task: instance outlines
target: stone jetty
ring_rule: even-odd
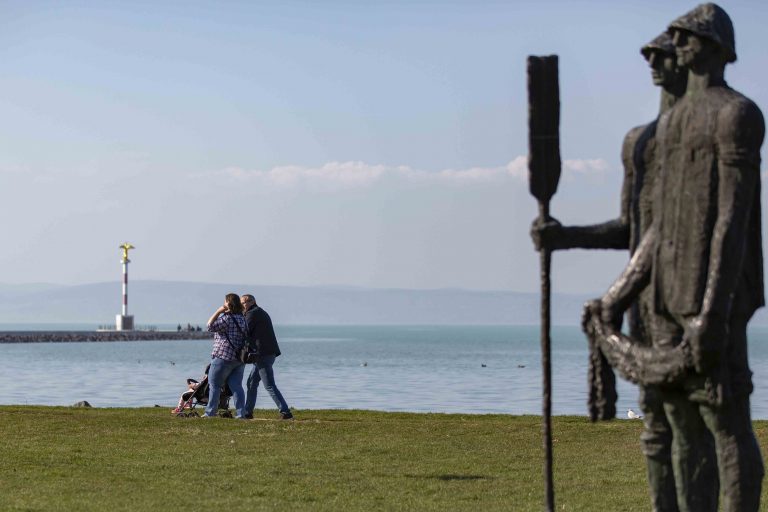
[[[137,330],[133,331],[0,331],[0,343],[23,343],[46,342],[99,342],[122,341],[145,341],[211,339],[212,333],[201,331],[144,331]]]

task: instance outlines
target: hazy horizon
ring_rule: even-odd
[[[427,288],[351,285],[330,283],[324,284],[270,284],[221,282],[184,280],[155,279],[130,279],[128,284],[135,283],[147,282],[162,283],[193,284],[240,287],[240,288],[255,287],[294,288],[321,288],[334,289],[387,290],[424,291],[456,291],[490,293],[498,292],[503,293],[540,294],[539,290],[534,291],[509,289],[446,287]],[[37,282],[17,283],[0,282],[0,289],[4,287],[10,288],[39,287],[72,287],[111,284],[119,288],[121,282],[119,278],[112,280],[76,283]],[[596,290],[574,292],[558,292],[559,295],[570,296],[588,294],[599,294],[603,292]]]

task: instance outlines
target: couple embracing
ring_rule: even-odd
[[[215,311],[207,323],[207,330],[215,335],[209,373],[209,398],[204,417],[216,416],[219,399],[222,386],[226,383],[232,392],[235,400],[236,415],[237,419],[252,419],[259,383],[263,382],[264,386],[279,409],[281,418],[287,420],[292,419],[293,415],[274,381],[273,365],[280,352],[271,319],[267,312],[258,306],[253,295],[247,294],[241,296],[231,293],[226,295],[224,304]],[[242,381],[246,365],[240,361],[238,354],[247,343],[256,359],[247,381],[247,397],[243,391]]]

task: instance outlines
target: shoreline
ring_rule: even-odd
[[[103,342],[126,341],[152,341],[175,340],[204,339],[211,339],[213,334],[206,331],[139,331],[134,331],[0,331],[0,343],[56,343],[79,342]]]

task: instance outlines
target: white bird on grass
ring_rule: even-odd
[[[628,408],[627,415],[629,419],[642,419],[642,416],[637,414],[633,410],[629,409]]]

